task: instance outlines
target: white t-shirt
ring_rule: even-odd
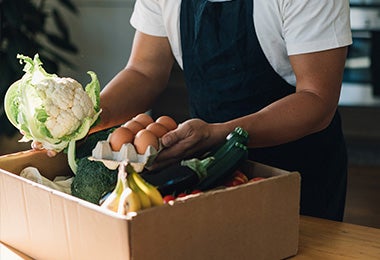
[[[350,22],[349,0],[253,0],[253,18],[258,38],[263,51],[274,70],[291,85],[295,85],[296,81],[287,55],[292,55],[320,51],[350,45],[352,41]],[[134,11],[130,20],[132,26],[137,30],[150,35],[168,37],[174,55],[178,63],[182,68],[182,58],[180,32],[180,14],[181,0],[136,0]],[[212,1],[226,1],[224,0],[208,0]]]

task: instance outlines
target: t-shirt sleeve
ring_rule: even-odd
[[[137,30],[150,35],[163,37],[166,36],[166,31],[165,29],[160,6],[158,1],[152,0],[136,0],[133,12],[130,21],[131,25]]]
[[[325,50],[350,45],[352,42],[352,38],[350,24],[350,19],[349,0],[293,0],[286,3],[283,7],[283,36],[286,44],[288,55],[306,53]]]

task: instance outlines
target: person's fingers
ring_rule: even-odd
[[[170,147],[176,144],[187,137],[188,136],[191,129],[189,131],[189,126],[187,126],[183,124],[179,124],[177,128],[167,133],[161,138],[161,142],[164,147]]]
[[[32,149],[35,150],[40,150],[44,149],[43,144],[37,141],[32,141],[31,146]],[[46,154],[47,154],[48,157],[53,157],[57,155],[57,152],[53,150],[47,150]]]
[[[31,146],[31,148],[35,150],[39,150],[43,149],[43,147],[42,143],[36,141],[32,141]]]
[[[161,142],[164,147],[169,147],[173,145],[178,142],[179,138],[177,132],[173,131],[175,132],[170,132],[166,134],[161,138]]]
[[[49,157],[53,157],[57,155],[57,152],[53,150],[47,150],[47,156]]]

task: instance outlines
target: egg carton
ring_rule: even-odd
[[[137,172],[141,172],[145,167],[149,167],[154,161],[158,153],[162,147],[160,140],[159,142],[160,146],[158,150],[154,147],[149,144],[144,154],[139,154],[132,143],[127,143],[122,145],[120,151],[113,151],[109,142],[109,136],[106,140],[98,141],[98,142],[92,152],[92,156],[89,157],[90,160],[97,161],[101,161],[109,169],[113,170],[117,169],[120,163],[130,163],[134,168]]]

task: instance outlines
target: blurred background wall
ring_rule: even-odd
[[[74,0],[79,10],[79,15],[67,14],[67,19],[69,27],[72,33],[72,38],[80,52],[76,55],[67,57],[78,67],[63,67],[60,73],[63,76],[69,76],[75,78],[83,84],[87,83],[90,79],[86,72],[90,69],[97,74],[101,84],[103,86],[120,70],[125,66],[129,56],[133,38],[134,30],[130,25],[129,20],[133,10],[135,0]]]

